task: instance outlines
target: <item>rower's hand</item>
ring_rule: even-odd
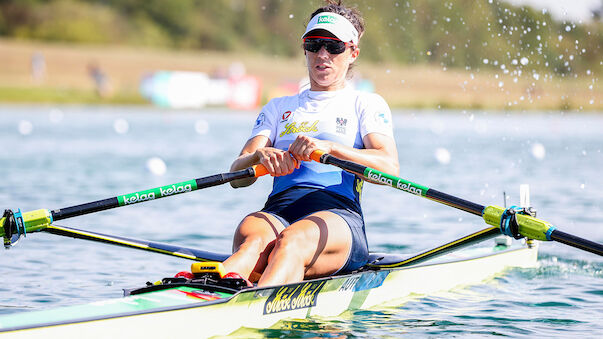
[[[292,173],[295,169],[299,168],[299,163],[288,151],[284,151],[273,147],[262,147],[255,151],[256,156],[259,160],[260,164],[264,165],[271,176],[283,176]]]
[[[325,153],[331,153],[333,146],[333,142],[325,140],[321,140],[311,137],[303,135],[298,135],[294,142],[290,145],[288,150],[294,158],[298,161],[311,161],[310,155],[315,151],[319,150]]]

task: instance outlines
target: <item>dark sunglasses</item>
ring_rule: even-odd
[[[340,40],[331,38],[323,37],[304,37],[303,47],[305,50],[314,53],[316,53],[324,46],[327,52],[331,54],[340,54],[344,52],[347,46],[353,46],[353,44],[344,42]]]

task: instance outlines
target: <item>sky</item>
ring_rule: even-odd
[[[516,5],[528,5],[539,10],[546,8],[555,18],[576,21],[580,20],[584,21],[588,21],[592,20],[592,9],[601,8],[603,0],[503,0]]]

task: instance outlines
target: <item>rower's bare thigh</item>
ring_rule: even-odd
[[[306,267],[305,274],[306,278],[318,276],[322,276],[334,273],[342,267],[347,261],[350,251],[352,243],[352,235],[349,227],[346,221],[340,216],[332,212],[325,211],[321,211],[312,214],[294,223],[285,229],[281,234],[281,239],[291,235],[297,242],[300,253],[304,258]]]
[[[250,214],[243,219],[236,230],[233,241],[233,250],[236,252],[243,243],[247,240],[262,242],[264,247],[270,242],[276,239],[278,235],[284,228],[283,224],[275,217],[268,213],[260,212],[256,212]]]

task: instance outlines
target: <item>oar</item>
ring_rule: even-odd
[[[487,224],[499,228],[502,233],[517,238],[521,236],[542,241],[555,241],[603,256],[603,245],[592,241],[559,231],[552,224],[528,215],[517,213],[513,210],[492,205],[486,207],[406,180],[357,163],[340,159],[320,151],[314,151],[310,157],[314,160],[321,163],[333,165],[359,175],[368,181],[382,184],[453,207],[457,208],[482,217]]]
[[[41,209],[23,213],[19,210],[5,210],[4,215],[0,220],[0,236],[4,238],[4,244],[6,248],[17,242],[22,235],[43,230],[55,221],[105,210],[157,199],[219,185],[243,178],[259,177],[269,173],[263,165],[257,165],[238,171],[218,174],[210,176],[145,190],[87,203],[55,210]]]
[[[83,230],[52,224],[41,230],[41,231],[57,235],[87,240],[130,248],[173,256],[198,261],[223,261],[231,255],[229,254],[222,254],[184,247],[155,242],[105,234]]]
[[[415,265],[460,249],[473,245],[500,235],[500,230],[496,227],[489,227],[480,231],[473,233],[437,247],[425,251],[407,258],[400,257],[385,263],[378,260],[368,263],[366,266],[378,268],[391,268]]]

